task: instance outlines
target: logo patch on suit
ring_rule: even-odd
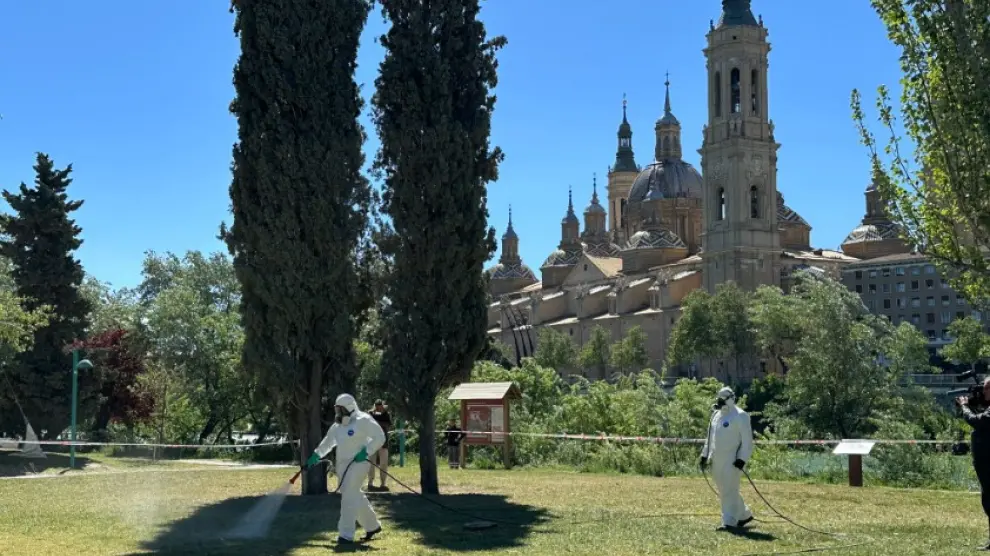
[[[347,435],[349,436],[353,436],[355,433],[356,432],[352,429],[350,429],[347,431]],[[726,425],[727,427],[727,422]]]
[[[729,422],[728,421],[724,421],[722,425],[725,429],[726,428],[729,426]]]

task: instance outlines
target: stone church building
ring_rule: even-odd
[[[663,113],[655,124],[652,162],[640,167],[635,158],[625,102],[617,136],[616,159],[609,172],[604,205],[593,182],[592,196],[583,213],[583,231],[570,191],[560,230],[560,244],[539,267],[540,278],[521,260],[510,211],[499,262],[487,270],[493,302],[489,309],[489,333],[520,353],[533,353],[540,327],[551,327],[572,338],[577,346],[584,345],[596,325],[607,329],[615,342],[637,325],[647,334],[651,368],[661,370],[670,335],[685,295],[701,287],[712,293],[718,283],[733,281],[748,291],[769,283],[788,290],[789,275],[797,269],[810,269],[838,279],[845,264],[906,249],[887,219],[872,187],[867,192],[867,217],[842,245],[843,252],[811,247],[811,226],[787,205],[777,183],[777,143],[767,101],[768,31],[753,15],[749,0],[723,0],[722,15],[707,34],[708,123],[703,127],[700,171],[682,159],[682,128],[671,107],[670,85],[667,81]],[[724,371],[697,364],[672,371],[678,376],[724,375]],[[755,378],[733,375],[737,381]]]

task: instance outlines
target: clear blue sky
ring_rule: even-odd
[[[234,93],[230,77],[239,51],[226,1],[143,2],[107,0],[98,2],[2,2],[0,12],[5,31],[0,36],[0,187],[12,189],[33,179],[34,152],[49,152],[59,167],[72,162],[75,180],[69,195],[86,200],[76,217],[85,241],[78,254],[88,272],[119,287],[138,283],[144,251],[222,250],[215,237],[221,220],[228,220],[231,147],[236,138],[236,122],[227,110]],[[511,202],[523,260],[535,270],[558,242],[570,184],[574,187],[576,209],[582,211],[590,198],[593,172],[604,186],[607,167],[613,162],[623,93],[627,94],[637,162],[643,166],[653,158],[653,123],[662,113],[664,72],[671,72],[673,110],[683,125],[686,160],[698,168],[701,127],[706,122],[704,40],[710,19],[720,16],[720,0],[488,0],[481,13],[490,34],[505,34],[509,45],[501,52],[493,141],[507,153],[498,180],[489,189],[490,221],[501,237]],[[872,118],[875,86],[885,83],[899,91],[898,51],[889,43],[879,19],[865,0],[842,0],[826,3],[791,0],[753,0],[753,11],[762,15],[771,35],[769,108],[780,144],[778,184],[789,205],[811,222],[813,245],[835,249],[864,213],[863,191],[869,179],[867,158],[850,116],[849,98],[852,88],[864,90]],[[383,52],[374,39],[386,29],[379,12],[374,12],[364,35],[357,77],[369,98]],[[364,147],[369,161],[378,145],[367,113],[363,120],[371,138]]]

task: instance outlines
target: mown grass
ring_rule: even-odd
[[[393,483],[391,492],[370,495],[386,527],[381,538],[351,551],[396,555],[521,554],[540,556],[618,554],[764,554],[830,546],[835,554],[968,554],[986,538],[987,523],[974,493],[771,482],[757,484],[775,507],[802,525],[846,534],[844,538],[828,538],[779,521],[757,523],[746,536],[714,532],[718,519],[715,496],[701,478],[662,478],[533,470],[491,471],[441,470],[442,502],[467,511],[475,517],[456,515],[406,492]],[[341,551],[334,541],[339,497],[301,497],[297,487],[283,505],[266,539],[246,541],[224,539],[225,533],[266,494],[284,484],[292,470],[232,470],[189,466],[149,467],[127,473],[73,472],[64,477],[36,480],[0,479],[0,553],[7,555],[117,555],[124,554],[307,555]],[[479,517],[502,521],[495,529],[468,532],[462,525]],[[748,486],[743,495],[760,517],[773,516]],[[416,468],[392,469],[396,477],[417,487]]]

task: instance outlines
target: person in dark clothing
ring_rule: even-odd
[[[391,430],[392,424],[391,417],[382,399],[378,399],[375,403],[375,408],[368,412],[372,417],[382,428],[386,436],[386,441],[378,451],[374,454],[369,455],[369,461],[378,466],[380,481],[380,488],[385,491],[386,487],[386,482],[389,459],[388,444],[388,436]],[[370,466],[368,477],[367,490],[372,490],[376,466]]]
[[[448,455],[448,464],[451,469],[458,469],[460,466],[460,445],[466,434],[459,428],[454,419],[450,419],[444,433],[446,438],[446,442]]]
[[[977,407],[966,397],[961,397],[956,400],[961,409],[963,418],[973,429],[971,435],[971,452],[975,471],[980,484],[982,508],[988,519],[988,530],[990,530],[990,406],[990,378],[983,381],[982,398]],[[990,551],[990,541],[981,549]]]

